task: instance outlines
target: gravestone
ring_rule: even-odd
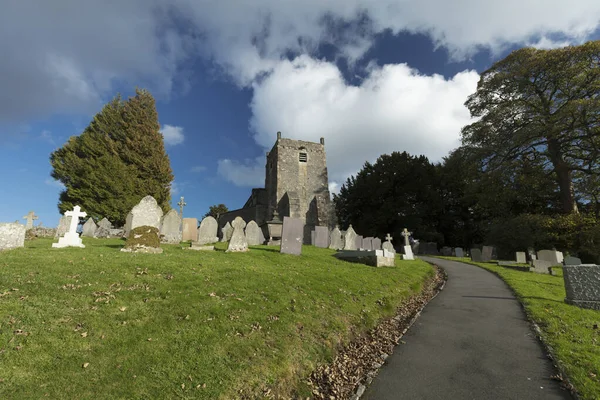
[[[537,260],[533,260],[532,262],[532,266],[530,267],[530,271],[532,272],[544,274],[552,274],[550,267],[552,267],[553,263],[549,261],[545,260],[541,260],[539,259]]]
[[[357,235],[355,231],[353,230],[352,225],[349,225],[349,227],[344,236],[344,245],[343,249],[346,250],[355,250],[357,249],[356,245]]]
[[[364,250],[363,247],[363,239],[362,235],[356,235],[354,243],[355,243],[355,249],[358,250]]]
[[[180,243],[182,240],[182,230],[181,232],[182,221],[179,213],[175,209],[171,209],[164,217],[160,228],[161,242],[165,243],[176,244]]]
[[[372,243],[372,249],[375,250],[380,250],[381,248],[381,239],[377,238],[373,238]]]
[[[158,228],[150,226],[141,226],[132,229],[128,236],[124,247],[120,250],[121,252],[144,253],[159,254],[163,252],[163,250],[160,246],[160,232]]]
[[[568,256],[564,258],[563,263],[566,266],[582,265],[582,262],[580,258],[571,256]]]
[[[97,226],[93,220],[93,218],[88,218],[88,219],[83,225],[82,232],[81,236],[90,237],[94,237],[97,229]]]
[[[367,237],[362,239],[362,244],[361,248],[366,251],[372,251],[372,237]]]
[[[283,220],[282,235],[280,252],[286,254],[300,255],[302,250],[304,223],[302,219],[289,217],[285,216]]]
[[[154,227],[160,230],[161,221],[163,216],[163,211],[153,196],[147,195],[137,205],[133,207],[127,218],[125,230],[125,235],[128,236],[130,231],[141,226],[147,226]]]
[[[563,278],[565,283],[566,297],[565,302],[574,305],[585,308],[600,310],[600,266],[596,265],[565,265],[563,268]]]
[[[395,267],[395,254],[384,250],[360,251],[354,250],[342,250],[335,254],[335,257],[345,261],[364,264],[376,267],[381,267],[385,266],[390,267]]]
[[[412,251],[412,247],[410,245],[407,245],[403,246],[404,253],[403,256],[403,260],[414,260],[414,255]]]
[[[452,249],[450,247],[446,246],[443,246],[441,250],[441,254],[444,256],[452,256]]]
[[[471,261],[476,262],[482,262],[482,255],[481,250],[477,248],[474,248],[470,250],[471,256]]]
[[[68,232],[70,224],[71,224],[71,217],[69,216],[64,215],[60,217],[59,223],[54,236],[55,239],[59,238],[63,236]]]
[[[216,219],[211,216],[207,216],[202,220],[198,229],[198,234],[197,245],[204,245],[212,243],[215,243],[219,241],[217,235],[218,227],[218,223]]]
[[[392,241],[393,237],[388,233],[386,237],[386,241],[382,244],[382,250],[386,250],[386,251],[395,253],[395,250],[393,245],[391,241]]]
[[[482,262],[488,262],[492,260],[492,257],[494,250],[493,246],[483,246],[482,253]]]
[[[222,229],[221,227],[222,237],[221,241],[224,242],[228,242],[231,238],[233,232],[233,228],[231,224],[228,221]]]
[[[182,241],[198,241],[198,222],[197,218],[183,218],[182,225]]]
[[[315,244],[315,232],[316,231],[312,230],[310,232],[311,239],[310,237],[310,243],[313,247]]]
[[[95,233],[95,237],[98,238],[106,238],[110,237],[110,230],[112,229],[112,225],[108,219],[104,218],[97,223],[97,228]]]
[[[124,227],[124,234],[127,238],[129,235],[130,230],[131,232],[131,226],[133,215],[130,210],[126,217],[126,221]]]
[[[408,228],[404,228],[404,229],[401,234],[404,238],[404,246],[408,246],[410,245],[409,240],[409,238],[412,234],[412,232],[410,232],[406,229]]]
[[[519,263],[525,263],[527,262],[526,257],[526,253],[524,252],[516,252],[516,262]]]
[[[104,218],[98,222],[97,226],[100,228],[112,229],[112,224],[106,217]]]
[[[527,254],[529,262],[537,259],[537,257],[536,253],[534,249],[530,247],[530,248],[527,249]]]
[[[316,247],[323,248],[328,248],[329,244],[329,229],[325,226],[316,226],[314,231],[314,235],[315,239],[314,240],[314,244]]]
[[[247,241],[250,246],[260,245],[264,243],[264,238],[262,238],[262,231],[256,222],[252,220],[246,225],[245,232]]]
[[[238,216],[234,220],[231,225],[233,229],[233,231],[230,239],[228,245],[226,252],[243,252],[248,251],[248,242],[245,235],[244,230],[246,226],[246,222],[242,218]]]
[[[26,226],[26,230],[32,229],[33,227],[33,221],[38,219],[38,216],[35,215],[34,211],[30,211],[27,215],[23,217],[23,218],[27,220],[26,223],[25,228]]]
[[[0,223],[0,251],[5,250],[21,247],[25,247],[24,246],[26,231],[26,225],[18,223]]]
[[[562,253],[559,255],[557,251],[553,250],[541,250],[537,252],[537,258],[538,260],[547,261],[551,263],[551,266],[556,266],[561,265],[562,261]]]
[[[330,243],[329,248],[331,249],[338,250],[343,249],[344,245],[342,238],[342,235],[340,231],[338,226],[337,226],[331,231],[330,238]]]
[[[455,247],[455,256],[460,258],[464,257],[464,252],[462,248],[461,247],[457,247],[456,249]]]
[[[82,241],[77,232],[77,228],[79,223],[79,219],[88,215],[86,213],[81,211],[80,207],[77,204],[72,211],[65,212],[65,217],[70,217],[70,224],[68,230],[63,237],[60,237],[58,243],[53,243],[52,246],[53,248],[76,247],[84,248],[86,246],[82,244]]]

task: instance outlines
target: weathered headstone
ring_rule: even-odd
[[[302,250],[304,223],[302,219],[289,217],[285,216],[283,221],[281,245],[280,253],[300,255]]]
[[[57,227],[56,230],[54,237],[56,239],[63,236],[68,232],[70,224],[71,224],[71,218],[70,216],[62,215],[60,219]]]
[[[391,267],[395,266],[395,254],[386,250],[358,251],[356,250],[342,250],[335,254],[335,257],[345,261],[364,264],[376,267],[388,266]]]
[[[344,245],[343,249],[346,250],[355,250],[357,249],[356,244],[357,235],[355,231],[353,230],[352,225],[349,225],[349,227],[344,236]]]
[[[410,232],[406,229],[408,228],[404,228],[403,232],[402,230],[402,235],[404,238],[404,246],[410,246],[409,239],[412,234],[412,232]]]
[[[545,274],[551,274],[551,268],[554,264],[551,262],[546,260],[542,260],[538,259],[539,260],[533,260],[532,263],[532,267],[530,267],[530,271],[533,272]]]
[[[471,255],[471,260],[474,262],[482,262],[482,254],[480,249],[476,248],[472,248],[470,251]]]
[[[492,255],[494,251],[494,250],[493,246],[483,246],[482,253],[482,262],[489,262],[491,259],[492,261]]]
[[[108,219],[104,218],[97,223],[97,228],[95,233],[95,237],[98,238],[106,238],[110,237],[110,230],[112,229],[112,225]]]
[[[449,247],[448,246],[444,246],[443,248],[442,246],[441,252],[443,256],[451,256],[452,254],[452,249]]]
[[[230,240],[233,232],[233,228],[231,224],[228,221],[222,229],[221,227],[222,237],[221,241],[223,242],[226,242]]]
[[[361,248],[366,251],[372,251],[372,237],[366,237],[362,239],[362,244]]]
[[[97,225],[96,224],[93,220],[93,218],[88,218],[88,220],[83,224],[81,237],[82,236],[89,237],[94,237],[97,229]]]
[[[386,237],[386,241],[382,244],[382,249],[387,251],[390,252],[394,252],[395,254],[395,250],[393,245],[391,241],[392,241],[393,237],[388,233]]]
[[[25,238],[26,232],[26,225],[18,223],[0,223],[0,250],[6,250],[20,247],[24,247]]]
[[[315,231],[314,229],[310,231],[310,235],[311,237],[310,239],[310,243],[313,247],[315,244]]]
[[[245,235],[244,230],[246,226],[245,222],[242,218],[238,216],[234,220],[231,225],[232,225],[233,231],[230,239],[228,245],[227,252],[243,252],[248,251],[248,242]]]
[[[526,257],[526,253],[524,252],[516,252],[516,262],[519,263],[525,263],[527,262]]]
[[[182,225],[183,225],[182,232],[182,241],[198,241],[198,222],[197,218],[183,218]]]
[[[315,233],[315,237],[314,244],[316,247],[323,248],[328,248],[329,244],[329,229],[325,226],[316,226],[314,231]]]
[[[182,225],[182,221],[179,214],[176,209],[171,209],[164,217],[160,228],[161,242],[165,243],[176,244],[180,243],[182,240],[182,233],[181,229]]]
[[[561,265],[562,261],[562,253],[559,255],[557,251],[553,250],[541,250],[537,252],[537,258],[538,260],[547,261],[551,263],[551,266],[556,266]]]
[[[261,230],[256,222],[252,220],[246,225],[245,232],[247,241],[249,246],[262,245],[264,242],[264,238],[262,238],[263,235]]]
[[[404,251],[403,258],[405,260],[414,260],[414,255],[412,251],[412,247],[410,245],[407,245],[403,246]]]
[[[565,265],[563,268],[563,278],[565,283],[566,297],[565,302],[585,308],[600,310],[600,266],[596,265]]]
[[[112,229],[112,223],[105,217],[97,223],[97,226],[100,228]]]
[[[343,249],[344,245],[342,238],[342,235],[340,231],[338,226],[337,226],[331,231],[330,238],[330,243],[329,248],[331,249],[338,250]]]
[[[34,211],[30,211],[27,215],[22,218],[27,219],[25,227],[26,227],[26,230],[32,229],[33,227],[33,221],[38,219],[38,216],[35,215]]]
[[[464,252],[462,248],[460,247],[456,247],[454,251],[455,252],[455,256],[460,258],[464,257]]]
[[[77,228],[79,223],[79,219],[88,215],[84,212],[82,212],[80,207],[77,204],[72,211],[65,212],[65,217],[70,217],[70,224],[68,230],[63,237],[60,237],[58,243],[53,243],[52,246],[53,248],[74,247],[78,247],[83,248],[86,246],[82,244],[82,240],[77,232]]]
[[[159,254],[163,252],[163,250],[160,246],[160,233],[158,228],[150,226],[142,226],[131,229],[125,245],[120,251],[124,252],[145,253]]]
[[[372,243],[372,249],[375,250],[380,250],[381,248],[381,239],[377,238],[373,238]]]
[[[564,258],[563,263],[565,266],[582,265],[582,262],[580,258],[571,256],[568,256]]]
[[[198,229],[198,236],[197,245],[204,245],[212,243],[215,243],[219,241],[217,235],[218,227],[218,223],[216,219],[211,216],[207,216],[202,220]]]
[[[152,196],[148,195],[141,200],[137,205],[133,207],[130,213],[131,217],[129,222],[129,226],[126,225],[125,234],[128,236],[131,230],[141,226],[151,226],[160,229],[161,220],[163,216],[163,211],[156,201]]]
[[[356,235],[355,238],[355,246],[356,250],[364,250],[363,245],[363,236],[361,235]]]

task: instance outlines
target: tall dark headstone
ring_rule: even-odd
[[[300,255],[302,251],[302,247],[304,230],[304,223],[302,219],[284,216],[283,222],[281,244],[280,252],[286,254]]]

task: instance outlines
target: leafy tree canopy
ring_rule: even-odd
[[[218,220],[219,216],[229,211],[226,205],[222,204],[217,204],[219,205],[213,205],[209,207],[209,211],[204,215],[204,217],[211,216]]]

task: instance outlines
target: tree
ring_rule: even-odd
[[[209,211],[204,215],[204,217],[211,216],[218,220],[219,216],[229,211],[227,207],[223,204],[219,204],[217,205],[213,205],[209,207]]]
[[[487,171],[510,167],[515,160],[541,159],[545,168],[552,173],[559,191],[562,211],[566,213],[578,213],[574,181],[576,172],[585,176],[599,175],[600,169],[600,40],[581,45],[549,50],[526,48],[515,51],[482,74],[475,93],[469,97],[465,104],[478,121],[463,128],[462,133],[463,143],[481,152]]]
[[[50,159],[53,170],[51,175],[65,186],[65,190],[61,192],[58,205],[59,211],[63,213],[78,204],[92,217],[96,219],[106,217],[116,224],[124,224],[127,213],[146,195],[152,195],[165,212],[170,209],[170,187],[173,177],[169,159],[166,153],[153,97],[148,91],[137,89],[136,95],[124,102],[118,95],[96,115],[81,135],[71,137],[65,145],[52,153]]]

